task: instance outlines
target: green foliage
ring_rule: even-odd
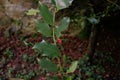
[[[73,80],[73,76],[69,76],[66,80]]]
[[[54,23],[54,16],[53,15],[46,5],[42,3],[40,3],[39,7],[39,11],[43,18],[45,22],[51,25],[55,24]]]
[[[29,12],[25,13],[28,15],[35,15],[40,11],[36,9],[31,9],[27,11]]]
[[[59,10],[66,8],[71,5],[71,4],[73,0],[52,0],[52,1],[55,5],[58,11]]]
[[[51,11],[49,11],[48,7],[44,4],[40,3],[39,7],[39,11],[44,20],[42,21],[44,22],[37,21],[36,24],[36,30],[40,33],[45,37],[52,37],[52,38],[54,42],[54,45],[53,43],[49,43],[43,40],[43,41],[34,45],[33,49],[34,49],[38,52],[40,53],[43,58],[40,59],[39,63],[41,67],[45,70],[49,72],[61,72],[61,74],[64,74],[63,67],[61,64],[61,60],[60,59],[61,55],[60,51],[57,46],[56,44],[56,40],[61,36],[62,32],[68,28],[70,20],[70,18],[66,17],[63,18],[59,23],[60,24],[56,24],[54,20],[56,11],[52,14]],[[67,72],[69,73],[73,73],[77,67],[78,62],[76,60],[75,63],[74,61]],[[67,7],[68,6],[68,2],[70,1],[66,0],[68,1],[64,1],[65,6],[63,7],[64,6],[59,7],[61,6],[58,7],[58,5],[55,6],[57,6],[57,10],[59,10]],[[57,59],[58,63],[58,65],[53,63],[51,59]],[[54,4],[59,4],[56,2],[58,2],[57,0],[52,0],[52,1]],[[73,79],[69,77],[69,79],[67,80]],[[47,58],[44,58],[45,57]]]
[[[51,0],[51,3],[55,5],[56,5],[56,4],[55,0]]]
[[[44,59],[41,59],[39,63],[41,67],[47,71],[52,72],[57,72],[58,70],[56,64],[55,65],[52,61],[51,63],[51,60],[43,58]]]
[[[68,70],[67,69],[67,73],[73,73],[76,69],[78,65],[78,61],[76,61],[72,62],[72,63]]]
[[[37,32],[39,32],[45,36],[47,37],[51,37],[52,36],[52,32],[48,24],[46,23],[42,23],[39,21],[37,21],[36,24],[36,28]]]
[[[55,27],[55,34],[58,39],[61,35],[61,31],[62,32],[67,29],[70,21],[70,18],[66,17],[64,17],[60,22],[60,24],[59,25]]]
[[[55,13],[58,11],[53,12],[53,13],[52,15],[51,11],[49,11],[48,7],[44,4],[40,3],[39,8],[40,13],[44,20],[44,22],[37,21],[36,23],[37,27],[36,26],[37,31],[44,35],[46,37],[52,37],[54,41],[54,43],[56,43],[56,39],[57,39],[61,36],[61,32],[62,32],[67,29],[68,25],[69,25],[70,19],[67,17],[63,18],[60,22],[60,24],[54,25],[56,24],[54,20],[55,16]],[[53,2],[56,2],[58,0],[55,1],[53,0]]]
[[[66,17],[64,17],[60,22],[58,29],[60,32],[61,32],[67,29],[70,21],[70,18]]]
[[[60,52],[56,45],[45,42],[40,42],[42,43],[37,43],[33,48],[33,49],[37,49],[42,52],[40,53],[44,55],[42,56],[47,56],[51,58],[59,57],[60,56]]]
[[[44,20],[44,22],[37,21],[36,23],[37,27],[38,28],[36,28],[38,32],[39,32],[46,37],[52,37],[54,42],[54,44],[56,44],[56,39],[57,39],[61,36],[61,32],[67,29],[68,25],[69,25],[70,19],[68,18],[63,18],[60,23],[60,24],[57,25],[59,26],[55,25],[55,24],[53,15],[56,15],[54,14],[52,14],[51,11],[49,11],[48,7],[44,4],[40,3],[39,8],[40,13]],[[42,52],[41,53],[45,56],[47,56],[51,58],[59,57],[60,56],[60,52],[56,45],[55,45],[45,42],[40,42],[42,43],[37,43],[33,48],[38,50]],[[57,0],[55,1],[53,0],[53,2],[56,2]]]

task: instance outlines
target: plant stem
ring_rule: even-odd
[[[59,71],[63,74],[64,74],[62,65],[61,64],[60,58],[58,57],[57,57],[59,69],[61,69]]]
[[[53,30],[53,37],[52,37],[55,45],[56,45],[56,41],[55,34],[55,15],[57,11],[55,7],[54,13],[53,11],[53,15],[54,19],[53,18],[54,22],[53,20],[54,23],[53,26],[52,30],[53,28],[52,32]]]
[[[55,46],[56,44],[55,33],[54,27],[52,31],[53,31],[53,39]]]

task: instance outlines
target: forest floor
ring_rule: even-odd
[[[13,35],[8,38],[4,36],[4,29],[1,29],[0,32],[0,80],[14,80],[13,78],[17,77],[18,78],[26,78],[29,80],[46,80],[44,76],[48,76],[48,74],[42,74],[42,76],[39,74],[41,74],[40,70],[41,70],[40,66],[38,63],[38,58],[39,58],[37,54],[32,48],[35,43],[42,41],[43,37],[39,34],[35,34],[28,36],[25,37],[21,36],[18,34]],[[105,70],[105,74],[104,72],[102,75],[105,79],[106,80],[120,80],[120,38],[118,34],[113,34],[112,32],[108,31],[105,31],[101,32],[99,37],[98,38],[96,50],[99,54],[97,55],[102,55],[104,56],[100,57],[94,55],[94,60],[99,62],[93,63],[93,64],[97,65],[97,63],[100,63]],[[78,60],[78,59],[83,57],[85,54],[87,50],[87,46],[89,42],[89,40],[82,40],[79,38],[78,37],[64,36],[65,37],[61,37],[62,41],[63,41],[61,45],[64,49],[65,50],[61,50],[62,55],[66,55],[68,56],[70,60]],[[83,80],[85,80],[84,77]],[[75,80],[77,80],[76,78]],[[109,53],[111,54],[108,54]]]

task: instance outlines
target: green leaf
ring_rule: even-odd
[[[25,13],[28,15],[35,15],[40,11],[36,9],[31,9],[27,11],[29,12]]]
[[[73,76],[69,76],[68,75],[67,80],[73,80]]]
[[[67,69],[67,73],[73,73],[76,69],[78,65],[78,61],[76,61],[72,62],[72,63],[68,70]]]
[[[60,56],[60,52],[56,45],[51,44],[46,42],[40,42],[42,43],[38,43],[32,48],[35,49],[42,51],[42,54],[45,56],[49,56],[47,57],[54,58]]]
[[[70,18],[66,17],[64,17],[61,21],[58,27],[58,29],[60,32],[66,30],[67,29],[70,22]]]
[[[41,67],[50,72],[57,72],[58,71],[57,66],[57,65],[52,62],[48,59],[42,58],[44,59],[41,59],[39,63]]]
[[[39,21],[37,21],[36,24],[36,28],[37,32],[39,32],[45,36],[47,37],[51,37],[52,36],[52,32],[48,24],[47,23],[43,23]]]
[[[71,5],[71,4],[73,0],[55,0],[56,5],[57,9],[58,10],[66,8]]]
[[[55,30],[55,34],[58,39],[61,35],[61,32],[59,31],[58,26],[53,30]]]
[[[51,14],[51,10],[50,12],[48,8],[45,4],[40,3],[39,7],[39,11],[41,15],[45,21],[47,23],[51,25],[55,24],[54,23],[54,18],[52,12]]]
[[[61,32],[67,29],[70,21],[70,18],[64,17],[61,21],[58,27],[57,25],[55,29],[55,34],[57,37],[58,39],[61,35]]]
[[[56,5],[55,0],[51,0],[51,3],[55,5]]]

